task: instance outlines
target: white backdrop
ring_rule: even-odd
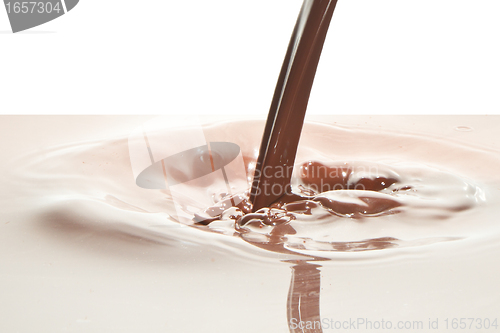
[[[0,113],[7,114],[216,114],[263,115],[267,113],[284,54],[302,1],[298,0],[209,1],[203,0],[181,1],[82,0],[73,10],[58,19],[22,33],[12,34],[5,9],[0,7]],[[461,0],[339,0],[332,22],[310,101],[308,114],[500,114],[500,47],[498,42],[500,30],[500,0],[465,1]]]

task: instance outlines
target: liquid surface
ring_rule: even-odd
[[[300,166],[295,193],[283,197],[269,207],[262,208],[251,214],[244,197],[236,208],[231,206],[231,196],[223,198],[212,207],[195,217],[196,222],[209,226],[210,230],[227,234],[240,233],[243,239],[262,245],[275,246],[282,243],[283,248],[325,251],[358,251],[379,250],[383,248],[422,245],[436,242],[456,240],[465,237],[470,226],[455,224],[447,237],[445,231],[447,220],[457,218],[461,213],[468,214],[487,200],[482,188],[466,180],[439,170],[422,166],[392,168],[387,165],[357,162],[338,164],[329,167],[317,162],[306,162]],[[433,226],[424,234],[419,231],[429,224]],[[465,233],[458,237],[460,230]]]
[[[292,179],[292,194],[283,197],[272,205],[252,213],[248,198],[249,191],[228,196],[224,193],[209,193],[213,198],[213,208],[192,200],[203,188],[195,187],[188,189],[183,209],[194,218],[191,227],[237,237],[260,247],[281,248],[286,252],[305,254],[321,251],[328,258],[327,252],[349,252],[418,246],[439,242],[454,241],[485,236],[497,231],[497,224],[492,220],[477,217],[496,208],[497,198],[491,183],[478,181],[468,176],[468,171],[477,172],[478,167],[489,168],[496,163],[497,156],[446,141],[438,142],[430,138],[364,131],[353,131],[322,124],[306,124],[305,136],[301,142]],[[127,144],[125,140],[99,142],[56,148],[42,155],[33,157],[26,167],[37,171],[34,178],[46,171],[44,178],[52,182],[81,174],[91,175],[99,170],[118,173],[129,164],[126,154],[122,155],[119,165],[110,166],[108,162],[100,162],[98,156],[104,157],[113,145],[126,152]],[[84,194],[77,189],[86,189],[92,193],[106,193],[103,197],[93,196],[93,200],[101,201],[121,209],[147,213],[168,213],[175,218],[172,199],[168,190],[150,191],[161,195],[138,196],[135,186],[129,187],[111,177],[98,186],[87,179],[57,186],[64,193],[73,189],[77,197]],[[244,158],[249,189],[256,159],[256,142],[249,139],[262,128],[263,123],[256,121],[212,124],[205,126],[204,131],[214,138],[234,142],[240,146]],[[65,172],[43,161],[64,161]],[[343,148],[337,152],[329,143],[338,139]],[[235,208],[230,198],[239,198]],[[181,128],[178,135],[189,135],[189,129],[185,134]],[[470,157],[463,161],[463,153]],[[68,169],[68,162],[75,167]],[[449,151],[455,151],[451,159]],[[460,159],[460,166],[454,163]]]
[[[440,153],[427,138],[392,138],[393,142],[411,145],[419,144],[427,150],[423,156],[415,156],[413,161],[387,155],[383,157],[393,159],[389,164],[365,161],[338,161],[331,149],[324,132],[333,137],[342,134],[343,130],[308,123],[308,133],[305,141],[310,142],[299,156],[299,161],[305,156],[330,162],[303,161],[297,165],[293,179],[293,193],[280,199],[269,207],[262,208],[252,213],[247,192],[225,197],[223,193],[213,193],[214,206],[205,209],[199,206],[190,211],[195,215],[193,227],[233,236],[237,236],[254,245],[273,251],[287,253],[295,252],[304,254],[319,251],[315,256],[329,257],[328,252],[350,252],[421,246],[441,242],[456,241],[491,231],[491,222],[470,224],[469,219],[485,209],[494,199],[488,197],[486,184],[480,184],[465,176],[448,171],[449,167],[437,167],[434,162],[428,164],[421,158],[430,159]],[[350,143],[350,149],[357,151],[371,149],[367,142],[373,144],[375,139],[391,144],[391,134],[377,135],[359,132],[355,134],[357,142]],[[235,124],[220,124],[207,130],[226,132]],[[255,161],[247,150],[246,156],[247,168],[250,173]],[[443,151],[451,148],[448,143],[439,148]],[[238,205],[233,205],[232,198],[237,198]],[[378,146],[381,151],[388,147]],[[248,131],[253,129],[247,125]]]
[[[122,326],[159,331],[165,327],[179,331],[197,329],[192,314],[212,327],[223,321],[229,326],[219,331],[261,331],[290,332],[290,319],[303,320],[365,318],[372,320],[422,320],[427,325],[429,318],[439,317],[440,321],[453,316],[495,317],[500,307],[500,300],[496,292],[500,233],[498,222],[500,179],[496,173],[500,164],[498,151],[440,136],[429,136],[367,126],[362,128],[306,123],[298,152],[294,189],[312,198],[274,208],[292,219],[273,226],[264,216],[242,223],[228,216],[204,225],[181,226],[168,215],[175,212],[168,190],[148,190],[137,187],[132,176],[126,138],[80,142],[39,149],[13,161],[4,182],[10,199],[3,209],[6,220],[1,226],[3,284],[2,294],[12,302],[3,309],[19,327],[22,318],[15,314],[23,307],[40,326],[78,331],[90,328],[100,331]],[[251,175],[259,142],[251,135],[262,131],[263,123],[246,121],[206,125],[205,130],[221,141],[234,142],[240,146]],[[311,172],[309,161],[320,161],[331,176],[327,186],[347,186],[329,192]],[[241,326],[241,312],[264,320]],[[449,130],[464,135],[480,132],[478,124],[473,132],[454,131],[458,124]],[[48,300],[51,306],[39,306],[32,298]],[[376,199],[388,204],[374,204],[375,211],[366,210]],[[207,208],[194,205],[189,208],[197,212]],[[334,148],[329,144],[333,139],[341,144]],[[354,189],[361,183],[366,189]],[[423,126],[435,121],[421,121]]]

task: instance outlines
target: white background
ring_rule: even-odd
[[[5,9],[0,7],[0,114],[213,114],[266,115],[289,38],[302,2],[298,0],[208,1],[178,1],[82,0],[73,10],[58,19],[22,33],[12,34]],[[500,114],[500,45],[500,0],[465,1],[461,0],[339,0],[330,29],[309,104],[308,114]]]

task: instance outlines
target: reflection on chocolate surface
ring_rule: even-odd
[[[289,329],[291,333],[318,333],[323,332],[321,324],[320,309],[321,275],[319,269],[321,266],[304,261],[298,261],[297,265],[291,266],[292,274],[287,302],[287,321],[289,325]]]

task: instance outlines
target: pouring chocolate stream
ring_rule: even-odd
[[[302,7],[293,32],[278,80],[268,116],[260,149],[253,180],[250,198],[254,211],[271,204],[287,193],[291,193],[291,179],[294,162],[309,98],[317,67],[331,19],[338,0],[304,0]]]

